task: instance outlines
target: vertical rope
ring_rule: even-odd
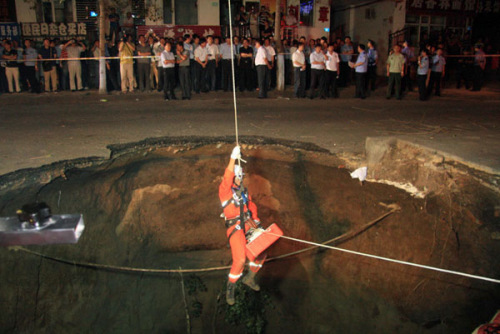
[[[236,91],[235,80],[234,53],[233,35],[232,26],[232,17],[231,4],[231,0],[228,0],[229,14],[229,30],[230,36],[231,54],[232,78],[233,98],[234,110],[235,130],[236,144],[238,147],[239,143],[238,124],[237,116],[237,112]],[[238,159],[238,164],[240,164],[240,159]]]

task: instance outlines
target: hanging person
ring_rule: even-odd
[[[243,274],[246,259],[248,256],[250,270],[242,279],[243,283],[255,291],[259,291],[260,287],[255,281],[256,274],[260,269],[266,258],[265,253],[261,253],[257,258],[252,258],[246,251],[246,247],[247,241],[245,235],[252,225],[261,228],[259,219],[257,215],[257,208],[248,194],[247,190],[243,185],[243,171],[241,167],[234,162],[241,158],[240,147],[236,146],[232,151],[231,158],[224,174],[223,180],[219,187],[219,196],[223,209],[223,213],[227,230],[226,234],[229,240],[232,256],[232,266],[229,274],[226,295],[226,300],[229,305],[235,304],[235,291],[236,283]]]

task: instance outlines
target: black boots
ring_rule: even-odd
[[[256,291],[260,291],[260,286],[255,282],[255,278],[256,274],[255,272],[250,271],[243,277],[242,282],[253,290]]]
[[[226,294],[226,298],[227,304],[232,305],[236,304],[235,303],[235,293],[236,283],[234,283],[228,282],[227,287]]]
[[[242,279],[242,282],[253,290],[256,291],[260,291],[260,287],[255,281],[256,272],[249,271]],[[232,283],[228,281],[227,285],[226,296],[226,301],[228,305],[234,305],[235,303],[235,295],[236,283]]]

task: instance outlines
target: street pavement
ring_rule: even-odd
[[[342,90],[339,99],[293,99],[290,86],[285,92],[271,91],[268,99],[257,99],[257,92],[237,93],[239,133],[246,136],[260,136],[314,143],[334,153],[364,154],[365,137],[394,136],[436,150],[495,174],[500,174],[500,83],[491,83],[480,92],[470,92],[463,89],[445,88],[441,97],[433,97],[428,101],[419,101],[416,92],[407,93],[402,100],[385,99],[385,87],[381,87],[364,100],[354,99],[354,87]],[[164,101],[161,93],[106,94],[101,95],[96,91],[39,94],[4,94],[0,96],[0,175],[26,168],[37,167],[58,161],[92,156],[109,157],[108,145],[134,142],[149,138],[172,136],[235,136],[232,92],[217,92],[194,94],[191,100]]]

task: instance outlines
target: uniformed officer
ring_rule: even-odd
[[[473,80],[473,87],[472,91],[478,91],[480,90],[483,83],[484,71],[486,65],[486,61],[485,54],[482,49],[482,45],[477,43],[474,47],[475,53],[474,61]]]
[[[367,56],[365,50],[366,48],[364,44],[359,44],[358,49],[358,56],[356,62],[351,66],[355,69],[356,89],[355,98],[365,99],[366,97],[365,88],[366,90],[366,77],[368,65]]]
[[[429,64],[428,49],[422,49],[421,54],[418,58],[417,78],[417,82],[419,91],[419,98],[422,102],[427,99],[427,85],[429,81]]]
[[[378,54],[377,50],[375,48],[375,44],[372,40],[368,40],[367,47],[368,45],[368,51],[367,53],[368,61],[367,80],[366,78],[367,83],[366,88],[372,90],[370,91],[374,91],[376,87],[377,72]]]
[[[436,52],[436,56],[432,57],[431,66],[431,74],[429,82],[428,92],[428,96],[430,96],[435,86],[435,96],[441,96],[441,81],[445,74],[445,69],[446,61],[443,55],[443,51],[440,47]]]

